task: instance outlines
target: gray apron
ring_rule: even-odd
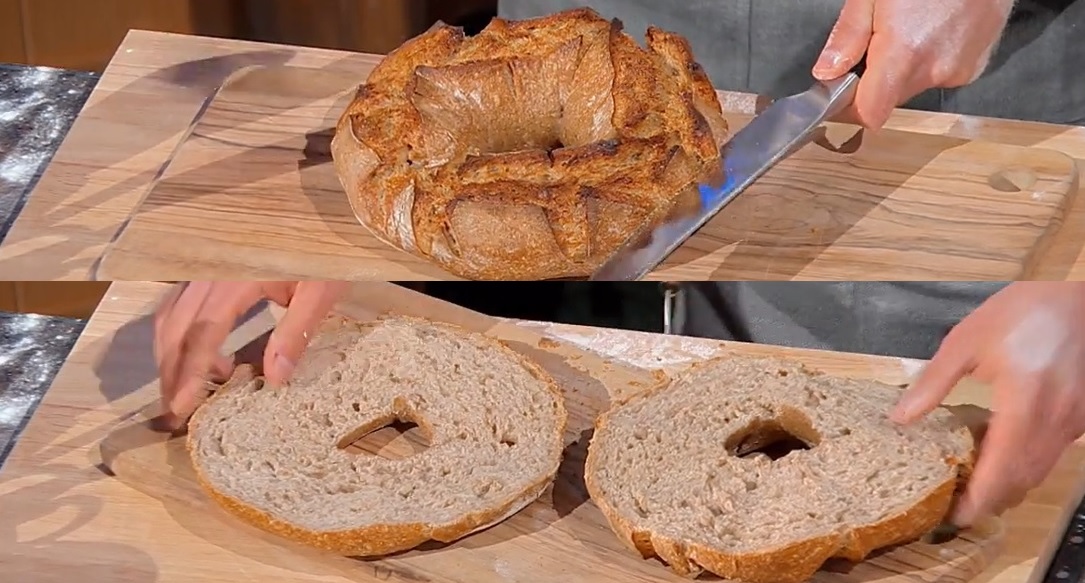
[[[708,282],[683,285],[678,298],[672,328],[677,334],[798,347],[926,359],[933,355],[945,334],[964,317],[1007,283],[1001,282]]]
[[[677,306],[673,330],[681,334],[794,346],[929,359],[948,330],[1006,283],[784,282],[718,282],[685,285]],[[589,5],[608,17],[621,18],[629,32],[639,37],[649,24],[687,35],[698,58],[718,88],[778,97],[807,89],[812,81],[810,71],[838,14],[842,0],[599,0],[587,3],[570,0],[502,0],[499,13],[509,18],[533,17],[568,8]],[[1061,123],[1085,123],[1085,76],[1082,65],[1085,59],[1085,0],[1020,0],[988,72],[967,88],[927,91],[906,105],[910,108]]]

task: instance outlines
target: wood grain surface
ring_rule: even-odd
[[[148,190],[162,166],[185,136],[184,132],[208,95],[231,73],[245,66],[293,65],[337,72],[349,71],[360,77],[372,65],[372,58],[357,54],[135,31],[128,36],[0,248],[0,276],[42,280],[91,278],[103,253]],[[1076,159],[1085,159],[1085,128],[900,110],[889,120],[888,129],[1060,151]],[[1085,204],[1076,196],[1069,213],[1046,253],[1037,258],[1036,279],[1081,279],[1085,274]],[[736,116],[754,113],[758,101],[752,94],[724,93],[725,110]],[[757,246],[748,246],[748,257],[760,257]],[[301,179],[296,167],[284,169]],[[994,226],[991,240],[999,239],[999,230]],[[847,219],[829,225],[847,225]]]
[[[577,448],[572,448],[556,488],[510,522],[448,547],[410,553],[388,561],[358,562],[286,545],[250,530],[210,505],[186,480],[186,461],[164,435],[144,430],[138,423],[157,400],[149,315],[165,284],[119,282],[112,286],[0,474],[0,567],[13,581],[155,583],[274,581],[315,583],[388,581],[450,583],[526,582],[679,581],[656,562],[639,560],[622,551],[576,483]],[[359,294],[375,300],[350,310],[356,317],[371,317],[393,305],[420,315],[433,315],[508,339],[564,378],[581,384],[570,408],[579,427],[617,390],[636,389],[654,375],[649,367],[676,373],[696,360],[723,353],[785,356],[831,374],[900,384],[908,379],[918,365],[913,361],[547,324],[480,320],[472,312],[431,302],[402,302],[383,284],[362,284]],[[979,582],[1025,583],[1074,491],[1080,490],[1080,471],[1085,455],[1080,443],[1071,449],[1045,483],[1031,493],[1022,506],[1003,516],[1005,537],[1001,551],[974,580]],[[958,581],[980,565],[959,555],[982,541],[962,539],[947,546],[912,544],[851,568],[838,564],[818,575],[817,581]],[[963,382],[949,399],[958,411],[981,419],[990,402],[985,387]],[[133,472],[135,459],[166,471]],[[99,454],[104,451],[120,476],[112,476]]]
[[[681,280],[761,279],[946,279],[1011,280],[1028,278],[1035,270],[1033,259],[1043,252],[1077,190],[1075,162],[1059,152],[895,131],[867,134],[852,126],[831,126],[817,139],[771,170],[652,273],[648,279]],[[332,166],[328,146],[335,122],[353,95],[363,71],[289,67],[250,68],[235,75],[222,87],[100,264],[98,280],[186,280],[230,277],[375,280],[452,279],[428,260],[389,247],[357,222]],[[729,116],[734,129],[749,121],[745,116]]]

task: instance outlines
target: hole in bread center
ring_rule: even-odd
[[[536,135],[524,134],[514,131],[508,131],[507,135],[491,134],[488,139],[477,144],[480,154],[501,154],[529,150],[542,150],[550,153],[566,146],[558,135],[548,135],[544,132]]]
[[[559,89],[560,82],[554,81],[555,72],[574,65],[580,54],[580,38],[544,57],[517,61],[512,67],[504,60],[417,68],[414,72],[414,86],[409,98],[421,117],[421,128],[435,143],[446,136],[457,144],[454,148],[470,155],[494,155],[525,151],[553,151],[561,148],[583,146],[610,136],[611,132],[606,128],[588,132],[572,131],[564,120],[569,102]]]
[[[748,458],[763,456],[776,461],[794,452],[808,450],[818,445],[820,436],[805,416],[795,411],[789,411],[777,418],[756,419],[729,437],[725,442],[725,447],[729,454],[741,458]]]
[[[341,449],[349,453],[360,455],[374,455],[382,458],[395,460],[408,458],[428,449],[430,445],[430,437],[423,424],[405,415],[375,420],[362,426],[346,435],[337,445]]]

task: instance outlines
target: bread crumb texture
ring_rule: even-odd
[[[406,318],[389,318],[374,324],[360,324],[334,316],[323,324],[288,385],[274,388],[245,368],[198,410],[190,422],[188,448],[201,485],[229,511],[258,527],[308,544],[350,555],[377,556],[411,548],[428,540],[451,541],[508,517],[538,497],[556,474],[562,453],[566,414],[560,392],[547,373],[493,339],[450,326]],[[430,443],[427,449],[402,460],[345,452],[347,444],[396,420],[417,424]]]
[[[901,390],[885,384],[812,374],[797,364],[780,360],[721,357],[697,366],[668,385],[635,396],[600,417],[588,453],[586,480],[590,494],[622,541],[646,557],[661,557],[675,572],[693,577],[706,570],[726,579],[756,583],[795,583],[809,579],[825,561],[836,556],[858,562],[875,549],[917,539],[938,525],[948,510],[959,478],[968,474],[974,456],[972,434],[949,412],[941,408],[913,426],[899,427],[886,417]]]
[[[649,27],[643,47],[622,30],[620,21],[605,19],[589,8],[579,8],[521,22],[495,19],[480,34],[467,38],[461,29],[439,24],[390,53],[371,73],[337,123],[331,149],[337,173],[359,221],[383,241],[435,263],[457,276],[475,279],[541,279],[588,275],[640,228],[679,205],[698,203],[696,184],[719,167],[720,149],[729,132],[717,94],[682,36]]]

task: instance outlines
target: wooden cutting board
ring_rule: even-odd
[[[1075,161],[1055,151],[888,130],[871,133],[831,124],[825,134],[768,173],[649,276],[665,280],[745,279],[1027,279],[1059,225],[1078,185]],[[366,70],[312,69],[286,66],[249,69],[220,91],[98,265],[95,277],[110,280],[180,280],[226,278],[329,278],[394,280],[449,279],[453,277],[431,264],[380,242],[356,222],[330,163],[328,144],[334,124]],[[736,130],[748,121],[748,116],[730,115],[729,120]]]
[[[161,502],[168,512],[207,540],[243,556],[254,557],[274,568],[302,569],[314,576],[338,574],[352,581],[400,581],[406,583],[615,583],[684,581],[657,562],[643,560],[619,544],[583,487],[582,471],[592,420],[616,396],[643,389],[661,380],[661,374],[634,368],[586,352],[572,345],[547,339],[530,329],[494,319],[386,284],[373,284],[361,289],[340,311],[365,319],[390,310],[452,322],[492,335],[541,363],[563,386],[571,417],[564,460],[555,484],[538,501],[501,524],[450,545],[433,545],[384,560],[366,561],[339,557],[288,543],[234,520],[204,495],[196,483],[181,437],[156,432],[150,419],[158,410],[153,406],[113,429],[100,444],[101,458],[117,478]],[[813,581],[832,583],[878,581],[890,583],[965,582],[982,571],[997,555],[1003,535],[1002,521],[994,520],[939,544],[920,542],[892,549],[858,565],[835,562],[817,574]],[[397,436],[394,431],[383,430],[358,446],[358,454],[403,457],[425,446],[411,431]],[[264,326],[250,326],[249,339],[271,321],[264,315]]]

